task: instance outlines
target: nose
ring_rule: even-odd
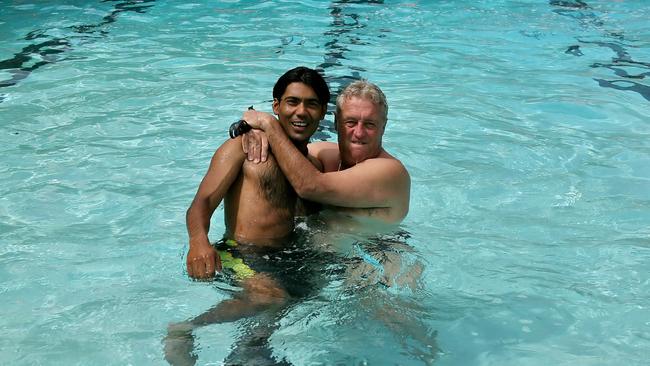
[[[304,102],[300,102],[296,108],[295,113],[298,115],[303,115],[305,114],[307,109]]]
[[[353,131],[353,136],[356,138],[361,138],[365,136],[365,130],[363,124],[364,123],[359,122],[354,126]]]

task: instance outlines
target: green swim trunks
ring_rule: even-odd
[[[236,279],[240,281],[251,277],[257,273],[240,258],[239,252],[235,249],[238,245],[237,241],[230,239],[223,239],[215,244],[216,250],[220,257],[222,266],[222,270],[227,270],[232,271]]]

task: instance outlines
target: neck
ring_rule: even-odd
[[[380,148],[379,151],[371,156],[369,156],[362,160],[358,161],[345,161],[345,160],[342,155],[340,158],[339,165],[339,170],[344,170],[352,167],[366,160],[371,159],[377,158],[382,155],[383,151],[384,152],[383,148]]]
[[[343,160],[340,160],[339,163],[338,167],[338,171],[344,170],[349,168],[357,164],[348,164],[343,162]]]
[[[291,140],[294,145],[304,156],[308,155],[308,150],[307,145],[308,141],[297,141]]]

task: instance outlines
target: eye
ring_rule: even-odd
[[[292,106],[296,106],[301,102],[297,99],[293,98],[288,98],[284,100],[288,105]]]
[[[312,109],[320,109],[321,105],[319,101],[315,100],[310,100],[306,102],[306,104],[307,108]]]

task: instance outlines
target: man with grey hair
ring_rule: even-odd
[[[337,233],[341,231],[353,233],[353,251],[348,253],[362,260],[349,262],[345,277],[346,285],[358,292],[366,288],[373,296],[360,296],[363,309],[370,310],[398,335],[407,334],[426,347],[415,352],[428,364],[435,360],[436,346],[435,338],[424,324],[401,309],[393,308],[393,300],[386,291],[373,291],[394,284],[415,290],[424,266],[417,260],[409,266],[403,259],[403,253],[414,250],[400,240],[382,235],[391,231],[401,222],[408,213],[410,196],[410,176],[403,164],[382,147],[382,139],[387,121],[388,107],[384,93],[376,85],[365,80],[350,83],[337,97],[335,119],[338,142],[317,142],[308,145],[309,154],[322,163],[321,172],[291,144],[275,117],[266,113],[255,111],[245,111],[243,118],[251,127],[264,131],[261,137],[245,137],[252,140],[250,150],[244,141],[244,151],[249,150],[248,159],[255,161],[264,161],[264,146],[258,146],[267,139],[277,163],[298,195],[304,199],[325,204],[328,209],[359,217],[376,219],[382,228],[376,231],[378,225],[357,225],[347,220],[347,215],[342,216],[343,220],[328,216],[328,222]],[[347,244],[335,240],[326,241],[342,250]],[[371,236],[368,243],[354,239],[365,233]],[[371,286],[375,283],[381,283],[381,287]]]
[[[387,121],[388,107],[384,93],[376,85],[365,80],[360,80],[350,84],[338,95],[335,122],[338,136],[338,145],[331,142],[317,142],[309,145],[309,154],[317,158],[323,165],[323,172],[319,171],[312,163],[293,146],[275,117],[264,112],[248,111],[244,113],[243,119],[254,128],[264,131],[279,166],[299,196],[305,199],[322,203],[333,209],[358,216],[369,217],[390,223],[399,223],[408,214],[410,194],[410,176],[404,165],[382,147],[382,139]]]

